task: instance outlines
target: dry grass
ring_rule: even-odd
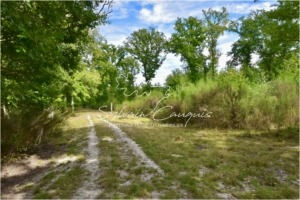
[[[99,144],[100,152],[100,163],[99,167],[101,172],[97,187],[103,191],[98,198],[163,198],[167,199],[186,198],[208,199],[213,198],[257,198],[264,199],[299,198],[299,141],[293,137],[285,137],[289,133],[269,133],[222,130],[212,130],[195,128],[173,127],[162,127],[146,118],[129,117],[125,118],[115,118],[111,115],[106,118],[116,124],[132,138],[154,162],[160,166],[165,173],[164,177],[159,175],[156,171],[145,166],[134,154],[118,141],[109,126],[103,123],[98,116],[99,112],[88,111],[77,113],[68,120],[64,134],[54,140],[57,145],[65,145],[65,155],[82,155],[82,148],[86,145],[86,139],[88,128],[88,122],[85,114],[90,114],[94,123],[97,134],[100,140]],[[79,167],[80,163],[76,161],[77,164],[63,164],[61,170],[54,170],[48,174],[39,182],[34,184],[35,198],[70,198],[79,186],[77,183],[82,181],[86,176],[86,172]],[[69,188],[64,185],[71,185]],[[24,188],[33,188],[29,186]]]
[[[130,117],[125,119],[110,119],[119,124],[124,131],[141,146],[145,153],[152,159],[166,172],[166,176],[160,180],[153,180],[155,189],[160,192],[162,198],[220,198],[223,194],[238,198],[299,198],[299,142],[293,138],[289,139],[278,134],[254,132],[250,133],[243,131],[221,130],[202,130],[190,128],[176,127],[169,127],[147,126],[148,120],[140,118],[134,118]],[[138,123],[145,124],[145,126],[133,126]],[[136,195],[137,198],[144,197]]]

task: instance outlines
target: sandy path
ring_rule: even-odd
[[[98,117],[108,125],[113,131],[117,138],[127,144],[128,149],[132,150],[132,151],[141,161],[141,162],[145,163],[148,167],[156,169],[161,175],[164,175],[164,173],[162,169],[152,160],[148,157],[138,145],[132,139],[128,137],[126,133],[124,132],[118,127],[117,126],[101,117],[101,115],[98,115]]]
[[[88,134],[88,139],[87,157],[86,162],[84,166],[87,171],[89,172],[89,176],[87,180],[85,180],[80,188],[79,188],[74,196],[74,199],[95,199],[100,195],[101,191],[98,186],[96,182],[99,177],[100,172],[99,171],[99,149],[97,145],[98,145],[99,140],[96,134],[96,133],[93,122],[91,119],[90,115],[86,115],[89,122],[90,128],[90,130]]]
[[[1,199],[27,199],[28,195],[28,192],[23,191],[18,187],[24,184],[29,182],[33,183],[39,181],[49,168],[48,164],[50,163],[50,159],[45,160],[41,159],[35,155],[29,157],[21,160],[14,163],[5,164],[5,166],[1,166]]]

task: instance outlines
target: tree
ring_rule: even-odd
[[[231,61],[228,64],[236,66],[241,65],[246,74],[253,68],[251,61],[253,53],[259,56],[259,60],[256,65],[266,74],[268,79],[274,79],[279,73],[283,65],[284,60],[288,59],[299,52],[299,39],[298,35],[299,31],[299,3],[290,1],[280,1],[276,9],[268,11],[264,11],[260,10],[252,12],[248,17],[239,19],[235,27],[232,31],[236,32],[240,35],[240,39],[233,44],[233,48],[229,53],[232,57]]]
[[[227,29],[229,20],[228,19],[228,14],[226,10],[223,6],[221,11],[216,11],[211,9],[211,8],[207,11],[203,10],[205,29],[206,34],[206,38],[205,42],[208,49],[209,54],[208,58],[209,62],[209,69],[211,72],[213,78],[216,72],[216,68],[218,63],[218,59],[220,55],[220,54],[217,49],[217,45],[218,39],[224,32]]]
[[[178,18],[175,24],[175,33],[173,33],[169,44],[169,48],[171,52],[181,56],[182,61],[186,62],[189,77],[192,82],[195,83],[199,80],[201,73],[206,80],[207,72],[208,74],[208,69],[205,64],[206,60],[203,54],[203,50],[204,46],[203,43],[205,39],[205,33],[202,21],[194,17],[190,17],[185,19]]]
[[[134,89],[134,84],[135,76],[139,71],[139,64],[136,59],[126,54],[125,48],[122,46],[116,46],[108,43],[97,31],[92,32],[93,40],[86,46],[85,51],[85,63],[92,69],[96,69],[96,70],[100,76],[100,82],[98,86],[98,92],[96,96],[91,100],[90,104],[93,106],[105,105],[106,104],[121,102],[127,98],[124,91],[126,88],[126,94],[130,94]]]
[[[166,57],[165,52],[166,40],[164,34],[155,30],[154,28],[147,29],[141,29],[132,33],[130,37],[128,37],[125,46],[127,51],[136,59],[141,62],[143,69],[142,73],[148,86],[152,78],[154,78],[156,70],[161,66]]]
[[[81,58],[82,45],[88,42],[88,35],[89,29],[106,22],[107,10],[96,14],[96,8],[107,3],[108,1],[100,3],[95,1],[49,2],[43,2],[31,1],[29,2],[2,2],[1,32],[3,37],[1,38],[2,46],[1,50],[2,56],[1,65],[2,63],[2,102],[5,102],[12,109],[16,108],[21,109],[29,108],[36,105],[40,110],[50,105],[52,100],[57,94],[49,93],[49,101],[41,103],[41,96],[46,95],[41,85],[51,85],[61,79],[56,71],[61,68],[71,75],[78,69]],[[15,87],[13,91],[7,84],[14,82]],[[38,95],[33,96],[26,93],[30,91]],[[36,102],[33,105],[32,101]]]
[[[89,69],[84,66],[83,70],[77,71],[69,78],[71,78],[69,83],[71,84],[72,88],[72,96],[74,97],[74,101],[79,105],[83,105],[87,102],[93,97],[95,97],[98,92],[98,88],[97,88],[100,83],[100,74],[94,69]]]
[[[1,118],[1,123],[2,136],[5,135],[5,139],[0,142],[9,146],[15,146],[20,144],[14,143],[8,143],[9,139],[19,137],[21,146],[26,138],[27,143],[31,141],[36,131],[33,126],[43,129],[43,122],[39,121],[38,127],[34,122],[36,118],[41,114],[47,117],[47,111],[55,110],[59,111],[66,106],[64,101],[65,97],[70,101],[73,91],[72,84],[66,84],[68,78],[75,78],[74,81],[83,81],[75,89],[85,85],[90,85],[89,80],[83,80],[84,75],[80,75],[80,71],[84,70],[81,65],[83,47],[89,42],[89,30],[101,24],[106,23],[107,15],[110,11],[111,0],[99,1],[89,1],[7,1],[1,2],[1,53],[2,57],[1,62],[1,107],[6,109],[12,117],[8,118]],[[79,97],[83,92],[78,92]],[[51,125],[46,127],[51,129]],[[26,133],[29,137],[25,137]]]
[[[99,104],[105,104],[110,103],[116,99],[117,93],[116,88],[117,84],[116,80],[118,76],[118,72],[116,64],[120,58],[115,53],[119,50],[113,45],[108,44],[106,40],[98,33],[94,37],[94,41],[90,43],[89,47],[87,48],[88,52],[87,54],[90,56],[90,61],[89,61],[91,68],[95,68],[100,75],[100,83],[98,87],[98,94],[94,99],[93,106],[99,106]]]
[[[123,84],[126,89],[127,90],[122,93],[126,95],[127,95],[129,99],[131,99],[135,96],[130,95],[134,90],[134,85],[135,77],[139,72],[139,64],[136,59],[133,59],[135,58],[128,56],[130,57],[126,57],[119,62],[117,66],[118,68],[119,75],[123,75]],[[121,89],[121,87],[117,88],[120,89]]]
[[[170,87],[171,89],[176,90],[179,88],[177,87],[183,86],[186,82],[187,84],[187,80],[188,80],[186,75],[185,72],[178,69],[176,69],[171,72],[173,73],[169,75],[166,80],[166,85]]]

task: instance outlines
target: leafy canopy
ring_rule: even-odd
[[[203,43],[205,39],[205,33],[202,21],[194,17],[190,17],[185,19],[178,18],[175,24],[175,33],[173,33],[169,45],[170,52],[174,53],[181,56],[182,61],[186,62],[190,80],[194,83],[200,78],[200,72],[205,77],[206,77],[208,70],[205,64],[205,57],[202,52],[203,52]]]
[[[164,34],[158,31],[153,28],[147,29],[141,29],[132,33],[130,37],[128,37],[125,46],[127,51],[136,59],[142,64],[143,70],[143,75],[147,83],[150,84],[151,79],[154,78],[156,70],[161,66],[166,57],[165,53],[165,49],[166,41]]]

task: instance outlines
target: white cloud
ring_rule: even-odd
[[[159,83],[162,85],[164,84],[167,77],[169,75],[173,72],[171,71],[178,68],[181,68],[182,62],[180,61],[180,57],[176,56],[173,54],[168,54],[165,61],[164,62],[161,67],[157,70],[156,75],[151,82],[152,84]]]
[[[225,1],[219,2],[216,1],[209,4],[208,6],[207,2],[187,1],[143,1],[142,8],[139,12],[139,18],[146,23],[151,24],[166,23],[170,23],[176,21],[177,17],[186,17],[193,16],[202,17],[202,10],[206,10],[211,7],[214,10],[221,10],[222,7],[226,7],[230,15],[231,14],[247,14],[251,11],[260,9],[269,10],[274,9],[270,6],[274,3],[272,2],[257,2],[259,3],[250,2],[236,3],[235,1],[223,2]]]
[[[142,83],[145,83],[145,79],[142,74],[143,73],[140,73],[136,75],[135,78],[136,78],[135,83],[136,84],[138,85]]]
[[[218,45],[217,47],[221,53],[221,56],[219,57],[218,72],[226,67],[226,62],[230,60],[232,58],[226,54],[231,50],[232,43],[233,44],[237,39],[238,41],[238,35],[231,33],[226,32],[224,35],[219,38]]]
[[[230,34],[229,35],[227,31],[226,33],[225,33],[219,37],[218,41],[219,43],[223,43],[231,39],[231,35]]]
[[[110,16],[109,14],[109,19],[113,19],[111,20],[118,19],[124,19],[128,17],[129,15],[129,11],[128,6],[130,2],[128,1],[114,1],[112,7],[113,12]]]
[[[258,54],[252,53],[251,56],[251,63],[252,65],[256,65],[257,61],[259,61],[260,57]]]
[[[169,23],[177,19],[173,12],[169,12],[169,10],[163,2],[160,3],[155,3],[152,10],[151,10],[147,8],[142,8],[140,11],[140,18],[146,22],[151,23]]]
[[[128,17],[128,10],[125,8],[119,8],[118,11],[118,15],[114,15],[110,18],[113,19],[124,19]]]
[[[146,23],[151,24],[166,23],[170,23],[175,22],[178,17],[198,16],[202,15],[202,9],[206,9],[203,3],[198,3],[190,1],[191,2],[179,1],[146,1],[148,2],[141,5],[145,6],[140,10],[139,15],[140,13],[139,18]]]
[[[229,13],[236,14],[247,14],[254,10],[262,9],[267,11],[272,9],[271,5],[273,4],[270,2],[264,2],[262,3],[232,3],[226,6]]]
[[[139,29],[141,27],[137,26],[124,26],[120,27],[119,25],[114,25],[110,24],[99,28],[99,31],[101,35],[105,37],[110,44],[118,45],[122,45],[128,36],[129,37],[132,32]]]
[[[231,57],[226,55],[229,50],[230,52],[231,46],[234,43],[232,42],[226,42],[228,43],[224,43],[218,46],[219,49],[222,54],[221,55],[219,58],[218,71],[219,71],[225,68],[226,66],[226,62],[229,61]]]
[[[163,32],[167,39],[170,39],[172,34],[174,31],[174,25],[172,24],[161,24],[163,23],[159,24],[156,28],[157,31]]]

